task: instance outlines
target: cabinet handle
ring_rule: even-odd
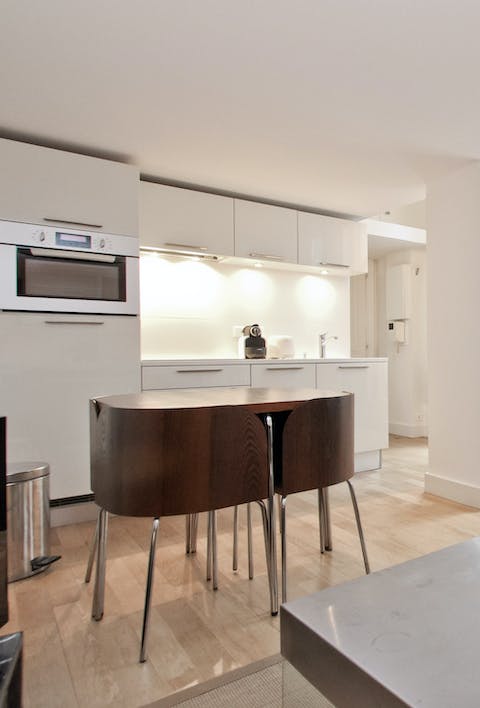
[[[98,229],[103,228],[103,225],[95,224],[84,222],[72,221],[63,219],[59,219],[47,217],[43,217],[43,221],[61,224],[84,227],[89,228],[94,228]]]
[[[344,268],[348,268],[351,267],[347,264],[338,263],[324,262],[320,262],[316,265],[323,267],[329,267]]]
[[[202,251],[208,251],[207,247],[203,246],[194,245],[177,243],[171,242],[165,242],[165,246],[170,248],[181,249],[195,250]]]
[[[186,369],[176,370],[176,373],[207,373],[220,372],[224,370],[221,368],[206,368],[204,369]]]
[[[275,261],[285,261],[284,257],[276,255],[271,254],[267,254],[255,252],[252,252],[248,254],[250,257]]]
[[[369,365],[339,365],[338,368],[341,369],[368,369],[369,367]]]
[[[72,320],[74,321],[66,320],[45,320],[44,323],[54,325],[91,325],[96,326],[103,325],[105,321],[92,321]]]
[[[78,260],[108,263],[115,263],[116,259],[116,256],[86,252],[78,252],[67,250],[61,250],[38,247],[32,247],[30,250],[31,255],[36,257],[55,258],[73,260]]]
[[[273,366],[271,367],[266,367],[267,372],[268,371],[287,371],[298,370],[302,370],[305,368],[302,366]]]

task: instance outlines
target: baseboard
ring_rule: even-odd
[[[375,470],[380,468],[382,464],[381,450],[375,450],[355,454],[354,468],[356,473],[359,472]]]
[[[98,508],[93,501],[89,501],[83,503],[63,504],[59,506],[52,506],[50,510],[50,526],[54,527],[95,520],[97,518]]]
[[[464,505],[476,508],[480,508],[480,487],[478,487],[438,476],[427,472],[425,475],[425,492],[460,503]]]
[[[419,437],[428,437],[428,427],[424,424],[419,424],[413,425],[398,423],[389,423],[389,433],[392,434],[404,437],[414,438]]]

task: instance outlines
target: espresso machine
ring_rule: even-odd
[[[262,359],[266,358],[266,345],[265,340],[261,335],[261,330],[258,324],[254,324],[245,326],[242,331],[242,335],[239,339],[239,356],[248,359]]]

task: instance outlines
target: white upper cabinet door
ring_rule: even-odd
[[[291,209],[243,200],[235,199],[235,256],[275,262],[282,262],[297,263],[297,212]]]
[[[364,225],[357,222],[305,212],[298,212],[299,263],[303,265],[313,265],[332,269],[332,274],[336,273],[350,275],[367,272],[368,268],[367,235]]]
[[[208,193],[147,182],[140,182],[140,246],[222,255],[234,255],[233,218],[233,199]]]
[[[138,236],[138,193],[139,173],[134,166],[0,138],[0,219],[39,224],[48,224],[134,236]]]

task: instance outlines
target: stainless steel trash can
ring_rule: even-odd
[[[7,535],[8,557],[8,581],[12,582],[43,571],[58,557],[49,557],[50,541],[49,537],[50,523],[49,492],[49,464],[42,462],[7,463]]]

